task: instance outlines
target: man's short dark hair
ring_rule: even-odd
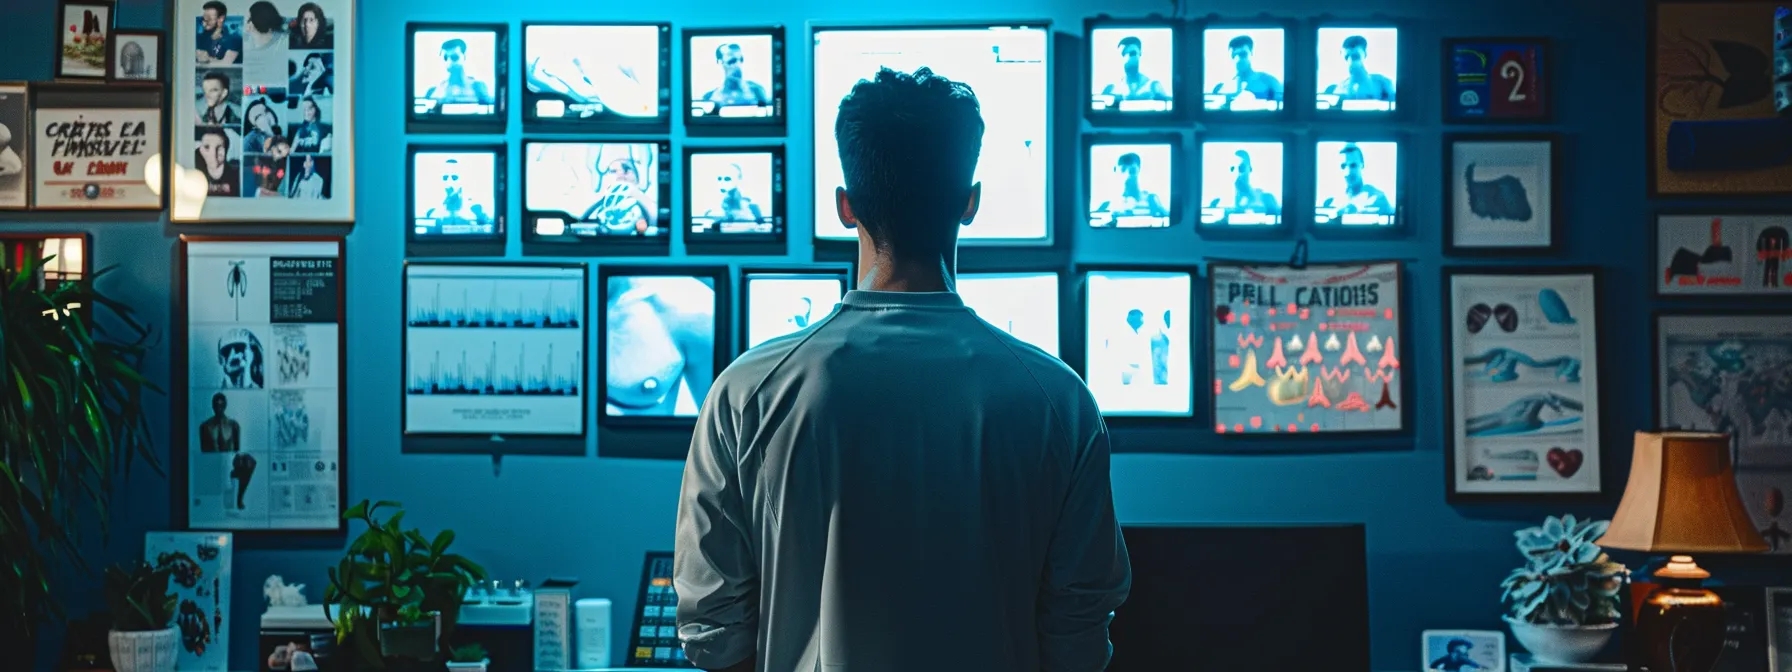
[[[1142,41],[1136,36],[1126,36],[1119,41],[1117,47],[1123,49],[1128,46],[1131,46],[1137,48],[1142,52]]]
[[[718,46],[715,51],[715,60],[720,61],[724,58],[724,51],[730,49],[744,51],[738,43],[725,43]]]
[[[264,33],[274,32],[284,26],[284,19],[274,4],[265,0],[259,0],[250,6],[248,21],[256,30]]]
[[[226,5],[222,2],[216,0],[212,0],[202,5],[202,11],[215,11],[220,17],[225,16],[228,12]]]
[[[1366,156],[1361,148],[1354,143],[1348,143],[1338,152],[1341,155],[1355,154],[1366,161]]]
[[[1366,38],[1360,35],[1352,35],[1345,39],[1342,46],[1343,50],[1349,50],[1353,48],[1361,48],[1366,52],[1368,45]]]
[[[1239,35],[1230,40],[1228,46],[1228,50],[1234,50],[1242,47],[1254,51],[1254,41],[1249,35]]]
[[[221,138],[225,149],[229,150],[232,143],[229,134],[221,128],[213,127],[209,127],[202,129],[199,135],[200,140],[207,136],[217,136]]]
[[[1118,156],[1117,163],[1118,166],[1125,166],[1142,167],[1142,158],[1136,153],[1128,152]]]
[[[1252,166],[1252,158],[1248,151],[1240,149],[1235,151],[1235,156],[1240,159],[1242,165],[1248,167]]]
[[[1458,648],[1469,649],[1473,647],[1473,643],[1468,640],[1460,638],[1450,639],[1446,646],[1446,652],[1452,652]]]
[[[457,49],[464,53],[468,51],[468,46],[466,42],[460,38],[452,38],[442,43],[441,51],[445,52],[453,49]]]
[[[834,130],[851,210],[881,252],[896,254],[928,255],[950,249],[970,198],[985,127],[976,95],[969,86],[934,74],[924,66],[911,75],[882,67],[872,80],[860,80],[841,101]]]
[[[224,73],[215,71],[206,73],[202,79],[202,85],[204,81],[216,81],[228,92],[231,86],[230,78]]]

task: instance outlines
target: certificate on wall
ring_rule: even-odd
[[[172,220],[178,222],[350,222],[353,218],[355,167],[353,100],[355,21],[353,0],[270,0],[251,3],[242,1],[176,0],[171,4],[172,60]]]
[[[185,374],[185,386],[176,393],[177,417],[185,420],[183,450],[177,450],[177,481],[184,476],[184,508],[188,528],[249,531],[276,530],[334,531],[341,530],[345,420],[345,351],[343,243],[339,238],[241,240],[183,236],[183,290],[177,370]]]
[[[163,207],[163,168],[162,87],[113,83],[102,89],[83,86],[36,85],[32,89],[33,109],[32,183],[35,208],[42,210],[159,210]]]

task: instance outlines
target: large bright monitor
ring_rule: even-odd
[[[1373,228],[1387,229],[1398,225],[1400,158],[1398,142],[1392,141],[1319,141],[1316,146],[1316,208],[1313,222],[1316,227]]]
[[[1397,99],[1396,93],[1399,77],[1399,48],[1398,29],[1394,27],[1321,27],[1317,32],[1316,108],[1321,111],[1352,113],[1387,113],[1395,110]]]
[[[1113,417],[1192,417],[1193,395],[1191,344],[1192,274],[1184,270],[1090,270],[1085,274],[1084,305],[1086,324],[1085,380],[1105,415]]]
[[[926,65],[940,75],[968,85],[977,93],[986,126],[975,180],[982,184],[982,202],[976,220],[960,232],[961,241],[972,244],[1049,244],[1051,240],[1049,199],[1050,77],[1049,59],[1051,34],[1047,23],[1013,25],[852,28],[815,28],[813,39],[814,229],[818,241],[856,241],[856,234],[838,222],[834,191],[845,184],[834,133],[839,103],[858,81],[873,78],[881,67],[910,72]]]
[[[669,24],[525,24],[523,28],[523,118],[526,124],[549,129],[566,127],[591,128],[661,130],[670,122],[670,90],[671,30]]]
[[[671,229],[671,176],[669,142],[616,142],[530,141],[523,142],[524,227],[522,233],[524,243],[559,243],[593,245],[634,245],[667,246]]]
[[[786,208],[784,151],[782,146],[744,147],[726,147],[686,148],[685,229],[687,241],[727,242],[732,241],[785,241]]]
[[[472,146],[455,146],[416,145],[410,148],[410,240],[469,240],[502,239],[505,234],[506,192],[507,184],[504,145]]]
[[[1059,273],[1043,272],[968,273],[958,275],[956,286],[957,292],[966,305],[982,320],[1054,356],[1060,356],[1060,312]]]
[[[1258,113],[1283,110],[1285,106],[1286,58],[1286,29],[1274,26],[1210,26],[1203,31],[1202,59],[1203,63],[1202,89],[1204,110]]]
[[[604,297],[601,334],[604,357],[601,372],[605,387],[605,400],[600,422],[611,425],[695,418],[730,350],[724,337],[727,288],[725,267],[609,266],[599,268],[600,288]]]
[[[843,268],[835,270],[744,270],[743,275],[741,322],[745,325],[744,349],[754,348],[772,339],[802,331],[828,317],[844,297],[847,286],[847,271]]]

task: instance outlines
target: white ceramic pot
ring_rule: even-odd
[[[447,662],[447,669],[451,672],[487,672],[489,665],[489,659],[475,662]]]
[[[173,672],[176,666],[179,646],[179,632],[177,628],[171,627],[165,630],[153,631],[129,632],[111,631],[108,640],[113,666],[116,672]]]
[[[1601,652],[1609,642],[1618,627],[1616,623],[1591,626],[1558,626],[1526,623],[1508,616],[1504,618],[1518,642],[1530,653],[1537,662],[1560,664],[1576,664],[1589,662]]]

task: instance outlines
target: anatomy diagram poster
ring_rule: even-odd
[[[1792,215],[1755,216],[1697,215],[1667,215],[1659,217],[1657,224],[1657,281],[1662,295],[1726,294],[1792,294]]]
[[[187,502],[189,526],[196,529],[253,530],[338,530],[341,480],[342,268],[340,241],[324,241],[190,241],[186,243],[187,376],[186,405]]]
[[[1274,265],[1212,265],[1215,420],[1218,433],[1326,433],[1398,431],[1403,428],[1402,362],[1399,355],[1401,265],[1393,262],[1362,265],[1311,265],[1301,269]]]

